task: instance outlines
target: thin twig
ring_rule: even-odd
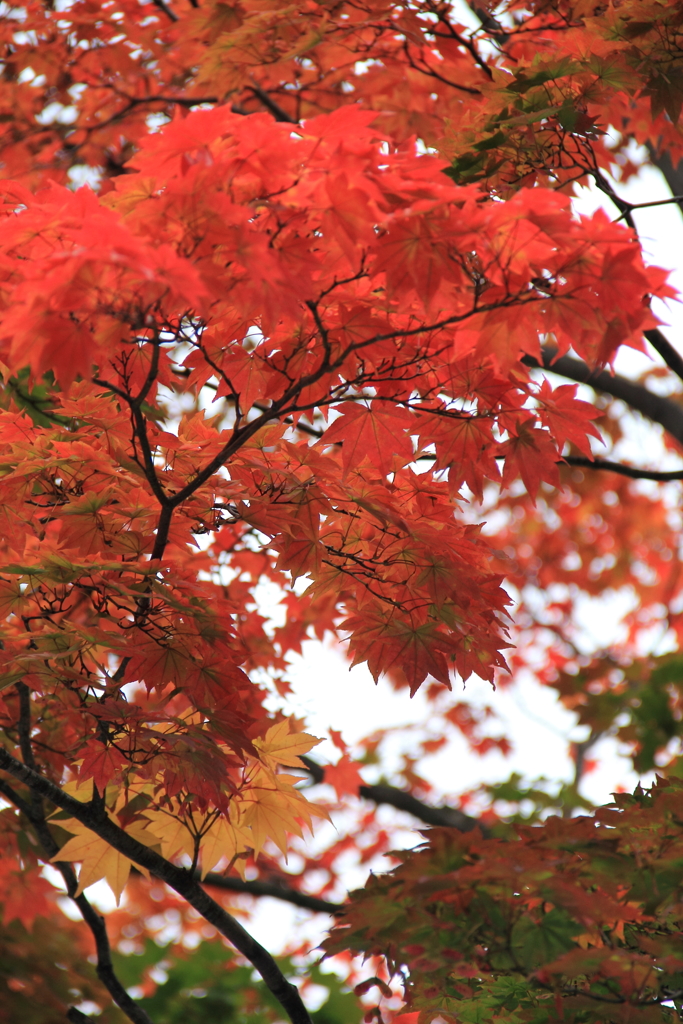
[[[167,5],[163,0],[153,0],[154,5],[158,7],[172,22],[177,22],[179,18]]]
[[[660,482],[667,482],[679,480],[683,480],[683,470],[664,472],[641,469],[608,460],[595,459],[579,456],[565,456],[558,462],[559,466],[563,463],[573,466],[595,470],[610,471],[634,479],[642,479]]]
[[[678,195],[667,198],[668,199],[638,203],[632,203],[625,201],[623,201],[630,211],[675,203],[679,203],[683,200],[683,196]],[[614,221],[616,223],[627,215],[623,213]]]
[[[314,912],[338,915],[343,913],[343,905],[329,901],[300,892],[283,883],[262,881],[257,879],[244,881],[238,878],[209,872],[203,880],[203,884],[224,890],[259,897],[271,897]]]

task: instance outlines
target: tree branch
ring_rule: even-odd
[[[598,470],[610,471],[634,479],[645,479],[660,482],[683,480],[683,470],[664,472],[640,469],[608,460],[594,459],[578,456],[564,456],[558,464],[564,463],[573,466]]]
[[[93,1018],[86,1015],[76,1007],[72,1005],[67,1012],[67,1020],[72,1024],[93,1024]]]
[[[487,829],[476,819],[455,808],[445,806],[435,807],[424,803],[406,791],[390,785],[380,784],[376,785],[364,785],[359,788],[360,796],[379,805],[388,805],[412,815],[426,824],[437,827],[452,827],[462,832],[468,832],[479,826],[485,834]],[[325,768],[306,756],[302,756],[301,759],[314,782],[318,784],[324,782]]]
[[[469,2],[468,5],[472,11],[481,23],[482,27],[493,39],[498,45],[502,48],[510,37],[510,35],[496,18],[490,14],[486,7],[476,2]]]
[[[225,890],[260,897],[272,897],[311,911],[336,915],[343,913],[343,905],[329,901],[300,892],[283,883],[258,880],[246,880],[209,872],[204,879],[204,884]]]
[[[655,328],[644,332],[646,338],[659,354],[670,369],[683,381],[683,359],[677,351],[659,329]]]
[[[152,0],[155,6],[157,6],[172,22],[176,22],[179,20],[178,16],[171,10],[163,0]]]
[[[645,387],[618,375],[614,375],[604,370],[594,370],[581,360],[568,356],[556,357],[556,351],[550,348],[542,349],[542,362],[529,355],[522,357],[523,364],[531,367],[542,368],[574,381],[587,384],[597,390],[619,399],[652,421],[658,423],[678,442],[683,445],[683,408],[670,399],[654,394]]]
[[[630,211],[667,205],[676,203],[680,205],[683,200],[683,195],[673,195],[669,198],[660,200],[654,200],[638,203],[632,203],[624,201]],[[624,217],[624,213],[614,222],[616,223]]]
[[[296,986],[287,980],[271,954],[252,937],[242,925],[209,896],[189,872],[172,864],[155,851],[139,842],[117,825],[95,803],[81,803],[62,791],[55,783],[18,761],[4,749],[0,748],[0,769],[4,770],[68,813],[129,859],[144,867],[172,888],[225,937],[250,961],[294,1024],[313,1024]]]
[[[678,196],[683,195],[683,160],[675,168],[672,162],[670,154],[667,150],[658,154],[651,142],[646,144],[652,164],[659,169],[671,191],[673,196]],[[679,208],[683,211],[683,202],[678,201]]]
[[[287,114],[271,96],[264,90],[252,82],[247,88],[257,97],[273,116],[276,121],[294,124],[298,124],[297,119]]]

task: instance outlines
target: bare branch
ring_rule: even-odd
[[[656,200],[639,203],[632,203],[624,201],[629,211],[666,205],[675,203],[680,205],[683,200],[683,195],[675,195],[669,198],[661,200]],[[626,214],[622,214],[616,219],[615,223],[624,218]]]
[[[683,359],[677,351],[666,338],[658,328],[643,332],[646,338],[664,360],[667,365],[683,381]]]
[[[485,834],[487,829],[476,819],[455,808],[445,806],[434,807],[421,801],[406,791],[390,785],[381,784],[373,786],[364,785],[359,788],[360,796],[379,805],[388,805],[410,814],[428,825],[439,827],[452,827],[462,832],[468,832],[479,826]],[[325,768],[304,755],[301,759],[314,782],[319,783],[324,782]]]
[[[256,879],[243,881],[242,879],[209,872],[203,880],[204,884],[225,890],[257,897],[272,897],[311,911],[336,915],[343,913],[343,905],[332,902],[300,892],[282,882],[276,881],[269,882]]]
[[[32,749],[31,738],[31,725],[30,692],[28,686],[22,682],[17,682],[16,687],[19,699],[19,705],[20,711],[18,723],[19,744],[24,763],[35,769],[35,762]]]
[[[297,119],[287,114],[267,92],[252,82],[248,87],[274,117],[276,121],[294,124],[298,124]]]
[[[476,2],[469,2],[468,5],[481,23],[482,27],[493,39],[498,45],[502,48],[510,37],[509,34],[497,19],[482,5]]]
[[[72,1005],[67,1012],[67,1020],[72,1024],[93,1024],[93,1018],[86,1015],[76,1007]]]
[[[565,463],[569,465],[596,470],[601,470],[614,472],[632,479],[645,479],[660,482],[683,480],[683,470],[664,472],[640,469],[608,460],[594,459],[578,456],[564,456],[558,464]]]
[[[678,196],[683,195],[683,161],[681,161],[674,167],[669,151],[658,153],[651,143],[646,143],[652,164],[659,169],[671,191],[673,196]],[[683,211],[683,201],[678,201],[679,208]]]
[[[172,22],[176,22],[179,20],[178,16],[171,10],[163,0],[153,0],[154,5],[158,7]]]

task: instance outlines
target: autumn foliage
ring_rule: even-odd
[[[0,7],[2,46],[0,89],[0,613],[0,905],[12,942],[0,949],[0,1021],[44,1024],[101,1013],[101,1021],[170,1024],[176,1020],[353,1024],[357,1021],[645,1024],[676,1019],[683,999],[681,792],[677,759],[683,697],[677,471],[625,464],[620,443],[630,418],[616,398],[661,426],[672,454],[683,444],[682,360],[661,330],[654,301],[676,297],[664,271],[646,260],[623,186],[647,157],[674,182],[683,152],[683,4],[557,0],[470,7],[446,1],[160,0],[34,0]],[[456,806],[437,809],[420,761],[460,733],[476,754],[511,748],[482,711],[446,691],[471,677],[505,685],[532,671],[587,728],[574,783],[555,795],[518,778],[478,794],[479,823]],[[381,773],[382,732],[351,751],[333,728],[339,763],[327,767],[307,757],[319,741],[287,707],[292,658],[310,637],[343,641],[348,658],[410,697],[423,687],[435,711],[389,783]],[[340,976],[299,960],[276,962],[234,915],[234,892],[276,896],[339,917],[324,945]],[[608,734],[625,742],[637,771],[663,770],[658,785],[593,813],[578,789],[589,747]],[[620,644],[588,650],[577,635],[576,608],[610,589],[632,597]],[[358,797],[437,823],[417,849],[378,861],[395,843],[390,830]],[[623,348],[654,352],[658,364],[640,381],[610,372]],[[385,870],[339,907],[347,858]],[[582,217],[571,204],[576,182],[602,190],[612,210]],[[104,924],[83,890],[105,878],[121,905]],[[47,865],[54,864],[85,923],[65,918]],[[340,811],[346,821],[321,853],[307,837]],[[309,985],[327,986],[327,1002],[309,1014]],[[172,941],[156,921],[160,912],[176,915]],[[278,595],[277,614],[263,608],[263,587]],[[658,648],[650,637],[659,624],[669,639]],[[302,993],[285,976],[303,972]]]

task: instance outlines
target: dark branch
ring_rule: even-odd
[[[581,360],[568,356],[556,357],[555,349],[542,349],[542,363],[531,356],[524,356],[522,362],[528,366],[542,368],[572,380],[589,385],[597,390],[619,399],[652,421],[658,423],[679,443],[683,445],[683,408],[670,399],[654,394],[645,387],[620,376],[604,370],[594,370]]]
[[[482,27],[493,39],[502,48],[510,37],[508,33],[497,19],[481,4],[471,1],[468,5],[481,23]]]
[[[250,84],[248,87],[273,116],[276,121],[294,124],[298,124],[297,119],[291,116],[278,105],[266,91],[254,84]]]
[[[624,219],[629,226],[635,233],[636,227],[632,215],[632,204],[623,199],[617,194],[609,181],[595,163],[590,173],[597,188],[610,198],[613,204],[619,209],[620,213],[618,220]]]
[[[670,369],[683,381],[683,359],[677,351],[660,331],[661,330],[655,328],[644,332],[646,338],[659,354]]]
[[[447,807],[434,807],[424,803],[409,793],[397,787],[383,784],[377,785],[362,785],[359,790],[360,796],[379,805],[388,805],[410,814],[426,824],[437,827],[452,827],[462,832],[468,832],[479,826],[485,832],[485,827],[476,819],[455,808]],[[314,761],[305,756],[301,758],[308,772],[315,783],[324,783],[325,769]]]
[[[660,482],[683,480],[683,470],[664,472],[640,469],[607,460],[593,459],[577,456],[565,456],[559,464],[565,463],[569,465],[596,470],[610,471],[634,479],[645,479]]]
[[[68,1009],[66,1016],[70,1024],[93,1024],[93,1018],[88,1016],[74,1006],[73,1006]]]
[[[674,167],[670,154],[667,150],[659,154],[650,143],[646,143],[652,164],[659,169],[671,191],[673,196],[678,196],[683,195],[683,160]],[[683,202],[678,201],[679,208],[683,211]]]
[[[297,891],[284,883],[255,880],[242,881],[241,879],[208,872],[204,880],[204,884],[225,890],[260,897],[272,897],[311,911],[336,915],[343,912],[343,905],[332,902]]]
[[[669,198],[660,200],[655,200],[638,203],[625,203],[630,211],[673,204],[675,203],[680,205],[683,200],[683,195],[674,195]],[[625,214],[623,214],[617,219],[616,223],[623,218]]]
[[[177,22],[179,19],[177,15],[171,10],[163,0],[153,0],[154,5],[158,7],[172,22]]]
[[[19,762],[4,749],[0,748],[0,767],[43,797],[64,810],[111,845],[114,849],[149,871],[172,888],[225,937],[249,960],[261,976],[266,985],[290,1017],[292,1024],[311,1024],[311,1019],[296,987],[288,981],[271,955],[241,924],[210,897],[189,872],[172,864],[152,849],[139,842],[112,821],[100,806],[92,802],[82,803],[69,796],[50,780]]]

